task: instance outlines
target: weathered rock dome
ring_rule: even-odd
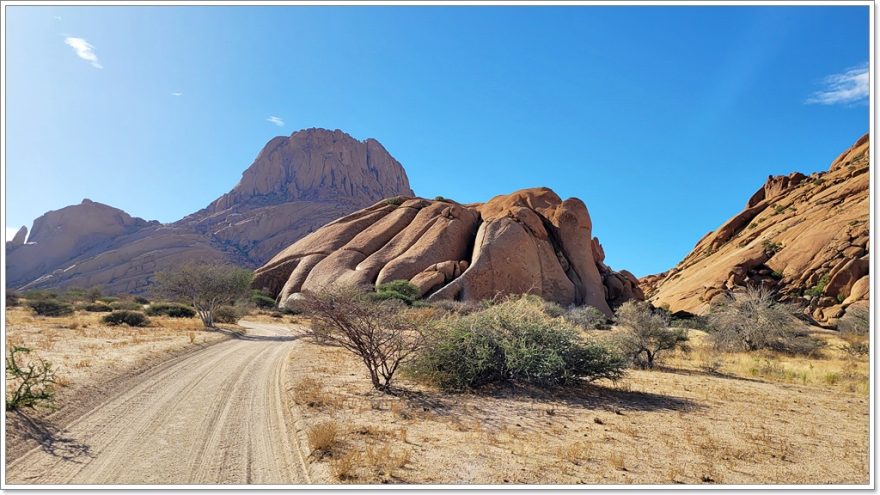
[[[631,298],[643,299],[636,277],[627,272],[615,273],[603,263],[604,254],[598,240],[591,237],[592,225],[587,208],[581,200],[573,198],[563,201],[549,188],[533,188],[495,197],[486,203],[464,205],[447,199],[399,198],[383,201],[333,222],[289,246],[256,271],[253,287],[270,291],[282,305],[292,296],[336,284],[374,285],[395,280],[410,280],[427,299],[482,300],[505,294],[532,293],[563,305],[591,305],[610,315],[612,306]]]

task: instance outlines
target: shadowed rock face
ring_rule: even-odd
[[[602,263],[605,256],[597,239],[591,238],[592,225],[586,206],[578,199],[561,200],[551,189],[535,188],[495,197],[483,204],[462,205],[450,200],[407,199],[398,204],[381,202],[331,223],[283,250],[256,271],[253,287],[269,290],[283,304],[300,293],[317,290],[333,284],[353,284],[367,286],[397,280],[410,280],[428,300],[446,299],[478,301],[505,294],[532,293],[564,305],[591,305],[610,315],[610,304],[618,304],[630,298],[644,298],[633,275],[615,273]]]
[[[866,134],[831,164],[829,171],[806,176],[798,173],[770,178],[749,200],[745,209],[699,241],[692,252],[674,268],[664,273],[642,278],[642,287],[654,305],[697,314],[707,313],[711,300],[729,291],[750,284],[763,284],[777,290],[782,298],[803,304],[807,313],[820,323],[833,325],[851,304],[865,304],[868,298],[869,278],[869,140]],[[822,292],[815,295],[803,295],[804,292]]]
[[[27,243],[23,243],[26,230],[7,243],[7,286],[15,288],[89,287],[101,286],[109,292],[141,292],[147,289],[155,273],[192,261],[224,261],[251,267],[259,266],[281,249],[327,223],[386,197],[413,194],[402,166],[375,140],[358,141],[340,130],[309,129],[271,140],[244,174],[238,185],[205,208],[175,223],[164,225],[135,218],[116,208],[88,201],[45,214],[36,220]]]

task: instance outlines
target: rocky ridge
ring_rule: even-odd
[[[772,177],[748,200],[745,209],[701,239],[689,255],[668,272],[641,278],[642,288],[653,304],[670,310],[704,315],[714,299],[746,285],[764,285],[778,292],[781,299],[802,305],[806,314],[821,324],[834,325],[850,305],[866,303],[869,293],[869,136],[865,135],[833,161],[828,170],[807,176],[801,173]]]

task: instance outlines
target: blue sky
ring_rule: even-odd
[[[867,65],[869,54],[869,7],[51,7],[6,7],[6,230],[28,225],[40,214],[91,198],[145,218],[171,222],[199,209],[234,186],[269,138],[309,127],[340,128],[360,139],[376,137],[405,166],[416,194],[474,203],[524,187],[549,186],[563,197],[576,196],[586,201],[610,266],[643,275],[668,269],[686,255],[699,238],[737,212],[770,174],[819,171],[869,129]]]

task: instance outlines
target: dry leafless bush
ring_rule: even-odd
[[[761,349],[768,349],[795,354],[811,354],[821,346],[821,342],[809,336],[807,327],[796,318],[797,310],[791,304],[776,302],[774,292],[762,287],[749,287],[744,291],[736,294],[728,301],[713,308],[708,317],[713,342],[718,349],[730,351],[753,351]]]
[[[374,388],[384,391],[388,391],[395,373],[403,362],[421,347],[423,339],[418,327],[409,316],[405,305],[396,300],[372,301],[365,292],[355,286],[329,287],[306,295],[299,305],[311,319],[310,334],[319,342],[337,345],[357,355],[367,368]]]
[[[618,342],[623,351],[632,358],[634,363],[641,368],[652,368],[661,353],[683,345],[688,339],[687,330],[683,328],[669,328],[670,322],[665,313],[653,310],[649,303],[638,301],[627,301],[617,310],[616,321],[624,330],[623,334],[618,338]]]

